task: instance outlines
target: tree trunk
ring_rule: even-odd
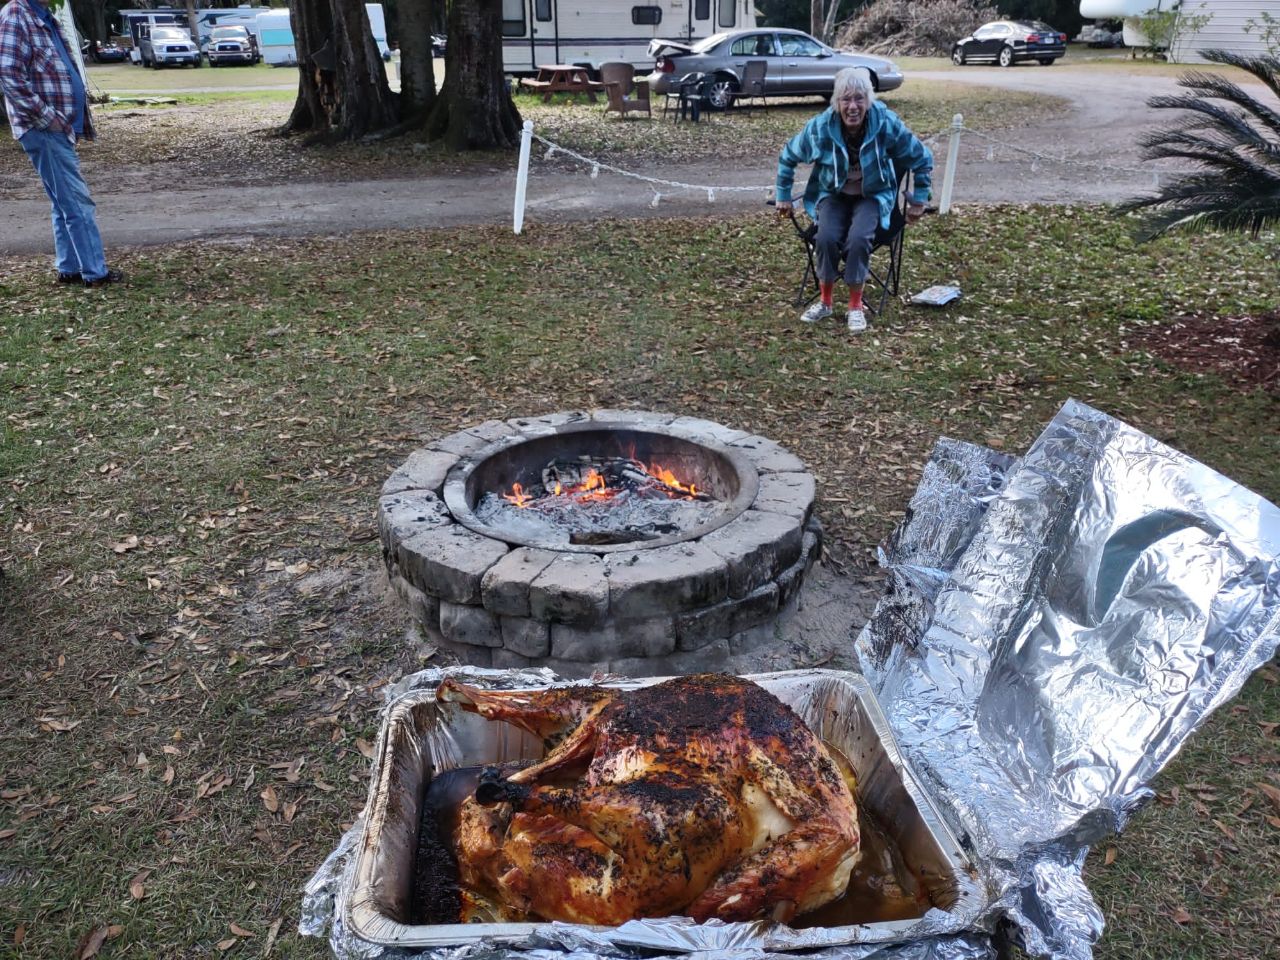
[[[413,118],[425,118],[433,107],[437,96],[431,40],[435,18],[435,4],[430,0],[411,0],[399,7],[401,89],[400,96],[400,114],[407,121]]]
[[[285,131],[304,132],[323,140],[352,140],[395,125],[399,117],[397,97],[391,92],[381,57],[372,36],[363,0],[292,0],[291,18],[299,64],[299,94]]]
[[[197,20],[195,0],[186,0],[185,7],[187,12],[189,31],[192,41],[196,46],[198,52],[200,48],[200,38]]]
[[[809,30],[810,34],[816,38],[821,39],[822,30],[824,19],[824,5],[823,0],[811,0],[810,7],[810,21]]]
[[[454,151],[511,148],[518,142],[521,118],[509,94],[502,67],[501,20],[502,0],[454,0],[450,3],[446,79],[427,122],[427,136],[432,139],[441,139]]]

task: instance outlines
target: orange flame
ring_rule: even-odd
[[[513,484],[513,494],[503,494],[504,498],[518,507],[523,508],[527,507],[531,498],[524,492],[521,484],[517,482]]]
[[[579,484],[564,486],[557,480],[548,495],[573,497],[581,502],[606,500],[616,495],[619,491],[610,488],[604,475],[593,467]],[[696,496],[698,492],[696,485],[681,483],[671,470],[656,464],[652,464],[644,469],[668,488],[665,492],[673,498],[683,494],[690,497]],[[534,504],[534,498],[524,491],[521,483],[513,483],[512,492],[501,494],[504,498],[518,507],[525,508]]]

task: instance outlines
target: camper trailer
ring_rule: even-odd
[[[263,62],[273,66],[297,65],[297,57],[289,10],[284,8],[269,10],[259,14],[255,21],[254,30]]]
[[[503,69],[512,75],[535,73],[539,64],[569,64],[597,69],[602,62],[621,61],[649,69],[654,61],[646,54],[650,41],[656,39],[698,40],[722,31],[755,27],[754,0],[659,0],[621,3],[608,0],[502,0]]]

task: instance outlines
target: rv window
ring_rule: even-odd
[[[694,17],[698,20],[707,20],[710,16],[710,0],[695,0],[694,11]]]
[[[520,37],[526,35],[526,26],[523,0],[502,0],[502,36],[507,37]]]
[[[731,27],[735,25],[736,21],[736,4],[737,0],[719,0],[718,5],[718,24],[723,27]]]
[[[535,19],[539,21],[552,21],[552,5],[551,0],[535,0]]]
[[[656,25],[661,23],[662,11],[660,7],[656,6],[634,6],[631,11],[633,24],[638,25]]]

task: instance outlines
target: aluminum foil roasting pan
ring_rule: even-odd
[[[808,949],[820,946],[909,940],[938,925],[939,911],[949,915],[975,913],[983,899],[968,858],[898,750],[888,726],[865,680],[857,674],[824,670],[798,670],[748,677],[787,703],[812,730],[847,759],[856,776],[859,808],[869,811],[900,854],[899,867],[908,871],[929,901],[921,917],[799,929],[765,923],[695,924],[687,919],[633,921],[615,929],[581,928],[620,946],[644,946],[686,952],[754,946],[775,950]],[[366,823],[346,900],[346,929],[369,945],[433,948],[487,941],[515,945],[535,937],[549,924],[519,923],[415,924],[410,921],[421,806],[431,779],[439,770],[542,757],[542,745],[535,737],[508,724],[488,721],[436,700],[434,688],[408,691],[387,708],[374,762]],[[628,690],[663,681],[665,677],[606,682]]]

